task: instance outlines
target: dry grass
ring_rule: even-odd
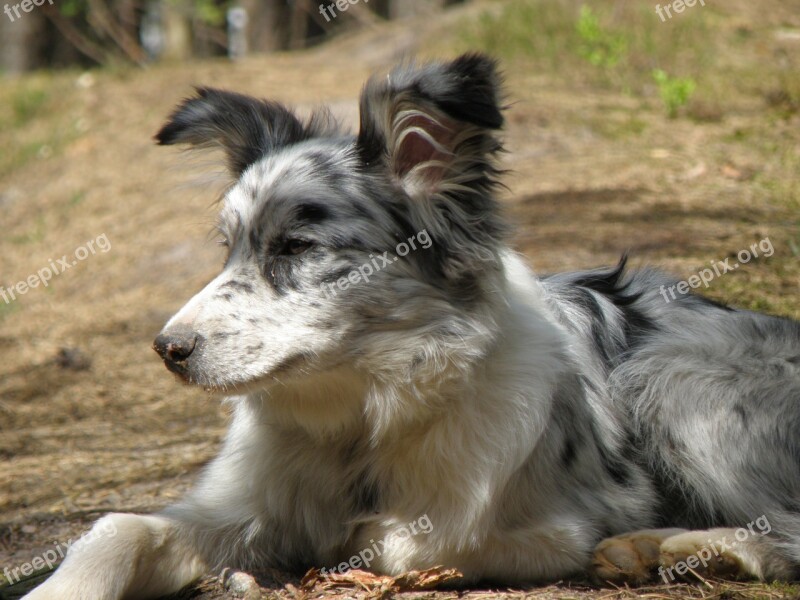
[[[53,542],[75,536],[104,510],[155,510],[179,496],[218,447],[227,417],[217,403],[198,390],[182,387],[167,374],[149,345],[167,318],[214,274],[221,263],[220,251],[208,239],[215,194],[208,186],[187,187],[182,155],[154,147],[149,139],[173,105],[196,83],[208,83],[283,100],[305,109],[329,101],[346,122],[355,123],[355,100],[366,74],[403,52],[441,54],[486,41],[486,30],[498,26],[482,12],[512,20],[520,2],[486,2],[454,12],[437,21],[380,27],[312,52],[250,59],[234,65],[221,61],[155,67],[145,71],[40,74],[4,82],[0,94],[0,210],[5,235],[0,240],[0,284],[7,287],[105,232],[112,250],[94,256],[8,305],[0,299],[0,496],[0,567],[23,564]],[[796,79],[785,75],[800,70],[800,5],[782,0],[720,2],[664,25],[631,4],[601,0],[591,3],[609,31],[639,31],[628,43],[627,60],[601,72],[568,50],[578,3],[558,0],[548,9],[547,32],[526,24],[530,38],[544,36],[542,55],[504,47],[510,101],[505,166],[512,170],[504,205],[518,227],[517,244],[540,272],[612,263],[628,249],[635,264],[655,263],[683,278],[769,235],[776,253],[713,281],[707,293],[716,299],[800,319],[800,184],[800,134]],[[468,591],[467,598],[788,598],[800,594],[796,586],[712,583],[631,590],[600,590],[562,585],[521,591]],[[677,120],[669,120],[646,73],[656,64],[691,76],[698,84],[697,96]],[[88,371],[59,365],[59,351],[75,347],[92,359]],[[269,596],[302,597],[296,581],[281,575],[272,581]],[[205,599],[226,597],[213,577],[194,591]],[[670,26],[682,45],[670,53]]]

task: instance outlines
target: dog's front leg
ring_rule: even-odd
[[[193,548],[187,527],[178,521],[155,515],[111,514],[96,522],[91,531],[71,546],[63,563],[47,581],[25,596],[23,600],[112,600],[153,598],[177,591],[201,576],[205,568],[204,562]]]

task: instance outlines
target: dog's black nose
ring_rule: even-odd
[[[197,341],[197,334],[190,330],[182,331],[175,330],[159,334],[154,342],[153,347],[165,362],[168,368],[178,366],[189,358],[195,348]]]

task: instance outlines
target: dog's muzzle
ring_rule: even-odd
[[[154,341],[153,348],[164,361],[167,368],[171,371],[186,378],[188,374],[188,367],[187,362],[197,346],[199,336],[194,331],[187,327],[178,327],[169,328],[171,329],[158,335]]]

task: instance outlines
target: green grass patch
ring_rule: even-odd
[[[735,31],[720,27],[721,16],[715,8],[708,6],[688,16],[665,23],[660,20],[649,3],[622,3],[611,0],[597,0],[591,3],[579,0],[509,0],[489,7],[478,17],[464,20],[460,25],[455,43],[457,51],[482,50],[511,62],[522,62],[538,73],[552,73],[567,84],[586,84],[636,95],[651,96],[661,92],[669,95],[668,110],[686,94],[688,87],[696,88],[698,98],[711,105],[730,100],[731,90],[737,83],[737,66],[727,64],[726,49],[754,44],[736,36]],[[670,74],[665,82],[654,82],[653,73],[657,71]]]
[[[659,94],[668,116],[673,119],[677,117],[680,109],[687,105],[697,87],[696,83],[693,79],[689,78],[672,77],[661,69],[654,69],[652,74],[654,80],[658,86]]]
[[[48,93],[42,88],[27,85],[21,87],[13,93],[11,103],[13,118],[12,127],[18,127],[26,124],[41,114],[46,108],[46,104],[49,97]]]
[[[628,40],[626,36],[619,32],[611,31],[601,25],[597,15],[589,6],[583,5],[580,9],[579,16],[575,27],[580,43],[577,49],[579,55],[595,67],[603,69],[612,69],[624,59],[627,52]]]
[[[578,15],[574,8],[562,0],[538,1],[515,0],[504,4],[499,10],[486,10],[475,20],[464,21],[461,26],[458,44],[464,49],[478,49],[507,60],[522,58],[529,59],[548,69],[557,68],[570,43],[577,43],[578,39],[575,28]],[[574,51],[569,51],[569,55],[574,55]]]
[[[59,154],[65,146],[78,137],[79,133],[75,127],[72,112],[75,91],[74,81],[75,73],[71,71],[52,73],[41,71],[16,79],[3,81],[0,87],[0,147],[4,148],[0,155],[0,179],[38,159],[45,159]]]

